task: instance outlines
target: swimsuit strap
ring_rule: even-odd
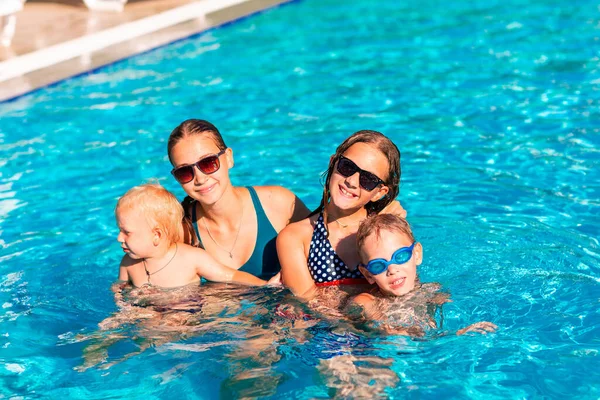
[[[271,224],[266,215],[256,191],[253,187],[249,186],[245,188],[247,188],[250,194],[256,214],[258,227],[258,232],[257,236],[260,237],[261,235],[261,228],[266,229],[270,228],[274,230]]]
[[[246,188],[248,190],[251,197],[257,219],[257,235],[254,249],[252,254],[249,259],[239,270],[250,273],[256,276],[270,277],[276,274],[280,269],[280,265],[276,249],[276,241],[277,233],[268,218],[266,214],[255,189],[248,185]]]

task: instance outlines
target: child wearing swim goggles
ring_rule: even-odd
[[[119,280],[130,283],[137,287],[149,285],[165,288],[181,287],[193,283],[200,283],[201,278],[217,282],[230,282],[251,285],[263,285],[267,282],[250,274],[227,267],[218,262],[202,248],[193,247],[183,242],[183,234],[182,221],[184,216],[182,207],[174,195],[158,184],[144,184],[131,189],[119,199],[115,211],[119,232],[117,239],[125,253],[120,265]]]
[[[370,319],[384,319],[387,313],[383,312],[382,302],[390,302],[392,298],[398,298],[406,295],[415,290],[419,285],[417,266],[421,264],[423,256],[422,244],[416,241],[407,221],[399,216],[390,214],[380,214],[369,217],[362,222],[357,233],[357,244],[361,261],[358,267],[369,283],[377,285],[377,290],[359,294],[353,298],[352,302],[362,308],[364,316]],[[479,322],[458,331],[459,335],[468,332],[478,332],[483,333],[495,331],[497,325],[487,322]],[[415,327],[403,327],[408,329],[397,330],[393,333],[421,336],[423,332],[418,330],[410,329]],[[439,294],[432,298],[433,303],[441,304],[448,301],[446,296]],[[435,321],[431,320],[426,324],[431,328],[435,328]]]

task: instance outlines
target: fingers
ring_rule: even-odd
[[[470,332],[483,334],[492,333],[496,331],[498,327],[494,324],[490,322],[485,321],[481,322],[475,323],[465,328],[461,329],[457,331],[457,335],[462,335]]]
[[[267,285],[272,286],[282,286],[281,271],[274,276],[267,282]]]

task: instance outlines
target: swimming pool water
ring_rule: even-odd
[[[600,398],[600,172],[600,46],[600,11],[595,1],[487,1],[423,2],[306,0],[268,11],[0,104],[0,361],[0,397],[101,398],[228,398],[232,397],[321,398],[343,393],[352,383],[394,398]],[[357,333],[327,321],[308,327],[272,317],[273,308],[288,295],[282,290],[229,288],[202,292],[206,302],[223,308],[203,309],[193,330],[150,337],[136,324],[116,331],[123,338],[108,350],[107,362],[79,373],[83,352],[95,343],[97,324],[116,310],[109,286],[116,277],[120,255],[113,212],[115,202],[128,188],[155,177],[182,198],[183,192],[170,177],[165,144],[171,129],[186,118],[205,118],[217,124],[236,157],[231,179],[238,185],[280,184],[293,190],[311,207],[317,206],[321,190],[319,177],[336,146],[356,129],[377,129],[393,139],[402,152],[401,200],[425,252],[419,275],[424,282],[440,282],[454,302],[444,305],[444,330],[450,333],[475,321],[492,321],[500,327],[497,334],[414,340]],[[342,378],[331,372],[355,367],[359,369]]]

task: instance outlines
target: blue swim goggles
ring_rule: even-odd
[[[415,241],[410,247],[404,247],[399,249],[394,252],[390,261],[380,258],[374,259],[368,262],[368,264],[362,264],[370,273],[374,275],[378,275],[384,272],[388,269],[390,265],[396,264],[398,265],[403,264],[407,262],[411,259],[412,255],[412,251],[416,243]]]

